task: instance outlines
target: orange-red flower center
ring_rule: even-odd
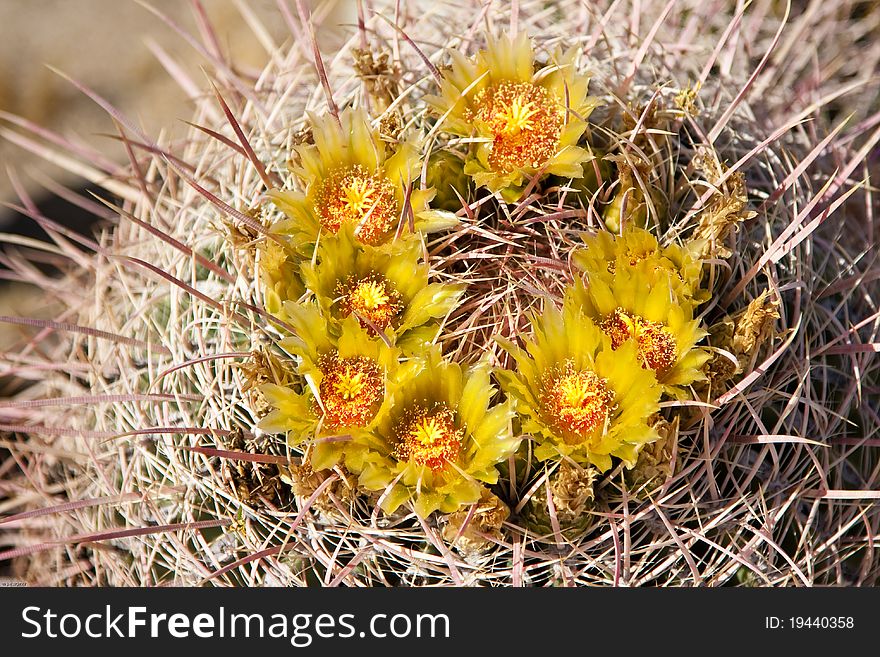
[[[350,166],[335,168],[320,182],[315,199],[315,206],[323,227],[335,235],[343,223],[349,222],[354,225],[355,233],[361,242],[374,245],[382,242],[398,221],[399,209],[392,182],[380,173],[371,174],[364,166],[356,164]]]
[[[321,357],[318,364],[323,376],[319,388],[321,403],[323,407],[323,426],[329,429],[348,427],[364,427],[372,421],[384,397],[384,382],[379,365],[373,359],[363,356],[339,358],[338,352],[331,352]]]
[[[502,81],[482,90],[475,96],[470,118],[478,120],[488,127],[493,140],[489,163],[493,171],[505,173],[526,167],[539,168],[557,153],[566,112],[546,88],[527,82]]]
[[[618,308],[599,323],[600,329],[611,337],[613,350],[619,348],[626,340],[636,339],[643,368],[651,369],[659,373],[664,372],[674,365],[677,358],[677,347],[674,335],[661,323],[649,321],[635,314],[625,312],[622,308]]]
[[[375,329],[384,330],[396,320],[401,311],[403,306],[400,294],[396,290],[391,282],[381,275],[374,272],[364,277],[358,277],[353,275],[337,284],[335,293],[339,299],[340,309],[345,316],[355,314],[362,326],[371,331]]]
[[[421,407],[408,411],[404,416],[396,431],[396,446],[392,455],[400,461],[410,461],[426,466],[435,472],[442,470],[450,463],[455,461],[459,454],[464,432],[456,426],[452,412],[445,405],[438,405],[429,410]]]
[[[565,442],[580,442],[605,425],[613,408],[614,392],[608,386],[608,381],[589,369],[577,370],[571,362],[567,362],[563,367],[552,370],[544,375],[540,399],[544,413],[552,428],[561,433]]]

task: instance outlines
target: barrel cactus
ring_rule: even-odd
[[[108,223],[95,239],[66,234],[22,197],[22,209],[46,229],[55,270],[45,275],[25,258],[7,257],[12,273],[60,308],[56,319],[2,318],[24,326],[20,345],[3,351],[4,368],[20,382],[0,408],[7,543],[0,555],[26,581],[70,585],[494,585],[754,585],[875,584],[880,568],[871,544],[880,529],[877,438],[876,231],[868,155],[880,138],[869,112],[876,85],[867,73],[827,66],[817,81],[811,59],[793,57],[794,41],[805,34],[812,51],[849,16],[846,2],[791,17],[782,2],[738,10],[730,3],[495,2],[358,2],[359,22],[336,57],[294,41],[275,48],[258,77],[249,76],[205,49],[213,88],[200,99],[187,141],[170,145],[143,133],[104,100],[132,161],[125,173],[107,179],[95,173],[102,199],[77,199]],[[283,17],[298,36],[322,29],[301,4]],[[848,46],[828,36],[834,54]]]

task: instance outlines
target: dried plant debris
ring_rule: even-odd
[[[596,521],[592,512],[596,500],[594,485],[599,471],[591,466],[584,466],[565,459],[542,479],[542,483],[535,491],[533,497],[528,500],[523,512],[524,527],[531,533],[552,540],[573,540],[587,532]]]
[[[779,307],[779,301],[770,290],[764,290],[760,295],[750,302],[744,311],[735,316],[735,328],[732,339],[732,351],[740,358],[749,357],[775,337],[774,327],[780,318]]]
[[[291,499],[290,490],[282,480],[282,476],[278,465],[242,460],[225,460],[222,465],[222,476],[228,482],[228,486],[243,503],[251,505],[282,507],[290,505]],[[221,440],[221,444],[224,449],[256,455],[277,453],[268,437],[245,437],[242,431],[236,430]]]
[[[673,474],[675,470],[675,456],[677,452],[679,432],[679,426],[681,418],[677,415],[671,422],[659,415],[653,425],[659,436],[659,440],[644,447],[640,452],[635,466],[631,472],[631,483],[634,487],[641,485],[651,486],[665,483]]]
[[[701,86],[699,83],[692,86],[686,86],[677,93],[673,101],[676,108],[684,112],[686,116],[693,118],[698,117],[700,112],[699,105],[697,101]]]
[[[779,311],[779,301],[770,290],[764,290],[743,309],[732,316],[726,316],[710,328],[710,344],[724,351],[715,354],[707,365],[708,376],[716,386],[730,380],[754,367],[758,359],[777,335],[777,324],[781,317]]]
[[[331,470],[315,470],[307,458],[298,463],[292,462],[287,466],[281,469],[281,477],[291,488],[294,494],[305,499],[312,499],[311,508],[320,513],[333,517],[344,516],[344,509],[352,499],[355,491],[350,480],[351,475],[347,473],[340,474]]]
[[[749,209],[744,174],[740,172],[730,172],[714,152],[702,148],[694,158],[693,164],[703,175],[711,190],[710,198],[698,212],[699,221],[693,232],[691,239],[695,256],[700,259],[715,258],[729,258],[732,252],[727,244],[729,236],[739,224],[755,217],[757,213]]]
[[[485,488],[479,500],[470,507],[461,509],[445,516],[441,533],[444,539],[465,555],[483,552],[504,539],[501,529],[511,513],[509,507],[498,497]]]

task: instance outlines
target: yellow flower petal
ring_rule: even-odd
[[[360,110],[347,109],[340,113],[338,122],[334,117],[310,115],[314,144],[297,146],[299,164],[292,169],[305,193],[291,190],[270,190],[268,198],[293,221],[298,242],[314,244],[321,233],[336,234],[344,224],[353,229],[360,242],[377,245],[386,243],[393,238],[403,211],[403,201],[420,168],[420,153],[414,145],[404,141],[395,145],[385,143],[365,112]],[[417,213],[427,210],[432,190],[421,190],[408,198],[413,211]]]
[[[346,468],[359,475],[359,484],[375,491],[396,484],[395,500],[411,499],[417,514],[425,515],[437,510],[449,512],[479,499],[481,489],[478,480],[497,480],[496,464],[514,452],[520,442],[510,432],[510,410],[508,405],[487,409],[493,392],[485,365],[464,371],[460,365],[442,359],[437,348],[428,353],[422,366],[412,369],[410,377],[396,380],[390,393],[393,403],[369,435],[354,436],[345,460]]]
[[[589,463],[606,469],[611,466],[610,452],[627,453],[626,444],[634,444],[633,436],[642,438],[649,417],[657,411],[661,389],[651,371],[643,370],[637,358],[637,350],[634,344],[626,344],[616,351],[612,351],[611,340],[592,324],[577,304],[568,301],[561,312],[553,307],[546,307],[542,313],[532,318],[532,335],[525,339],[526,351],[508,349],[517,363],[517,372],[499,372],[498,377],[506,393],[516,401],[516,410],[522,419],[523,431],[532,433],[537,443],[535,454],[539,460],[557,459],[564,455],[580,463]]]
[[[577,178],[583,175],[582,163],[591,157],[589,151],[575,145],[586,129],[585,121],[595,103],[586,97],[588,79],[577,74],[573,50],[535,73],[535,54],[532,44],[523,33],[516,37],[487,38],[487,47],[470,60],[455,52],[451,54],[454,66],[443,75],[440,96],[429,97],[428,102],[439,117],[442,129],[469,139],[470,146],[463,172],[472,177],[476,185],[497,193],[507,202],[516,201],[526,183],[535,176],[556,175]]]

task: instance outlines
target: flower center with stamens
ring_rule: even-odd
[[[335,293],[339,300],[340,308],[344,316],[355,314],[362,326],[372,332],[376,329],[383,330],[392,324],[402,310],[402,303],[400,295],[395,289],[392,283],[379,274],[374,272],[365,277],[351,276],[344,281],[340,281],[336,287]]]
[[[556,154],[566,112],[545,88],[531,83],[505,81],[490,86],[482,90],[475,96],[470,118],[479,120],[487,125],[492,134],[493,143],[488,163],[495,172],[509,172],[526,167],[541,167]]]
[[[354,225],[356,234],[361,242],[373,245],[381,243],[398,220],[399,211],[398,204],[391,181],[379,173],[371,174],[363,165],[355,165],[333,169],[321,182],[315,198],[315,206],[323,227],[335,235],[343,223],[350,222]]]
[[[464,432],[455,425],[453,413],[443,405],[438,405],[430,410],[421,407],[408,411],[404,416],[395,433],[397,443],[392,455],[399,461],[412,461],[419,465],[424,465],[437,473],[458,457]]]
[[[384,397],[384,382],[378,363],[364,355],[340,359],[337,352],[330,352],[319,359],[318,366],[323,375],[319,390],[324,412],[323,426],[330,429],[349,427],[365,427],[373,419]],[[316,412],[320,414],[320,408],[316,408]]]
[[[557,368],[545,374],[543,378],[540,399],[544,413],[552,427],[563,435],[563,440],[568,443],[577,444],[590,436],[598,429],[604,427],[613,408],[614,392],[608,386],[608,381],[589,370],[579,370],[569,361],[561,368]]]
[[[599,328],[611,338],[612,346],[615,350],[627,340],[634,338],[638,345],[639,353],[643,368],[653,370],[659,373],[664,372],[674,365],[677,358],[677,348],[675,337],[663,324],[646,320],[638,315],[625,312],[622,308],[617,308],[613,313],[609,315],[599,323]]]
[[[635,267],[639,263],[655,255],[657,252],[648,250],[641,252],[636,251],[631,249],[627,249],[624,255],[631,267]],[[614,274],[616,270],[616,260],[612,259],[608,261],[607,269],[609,273]],[[659,264],[654,267],[655,271],[662,268]]]

